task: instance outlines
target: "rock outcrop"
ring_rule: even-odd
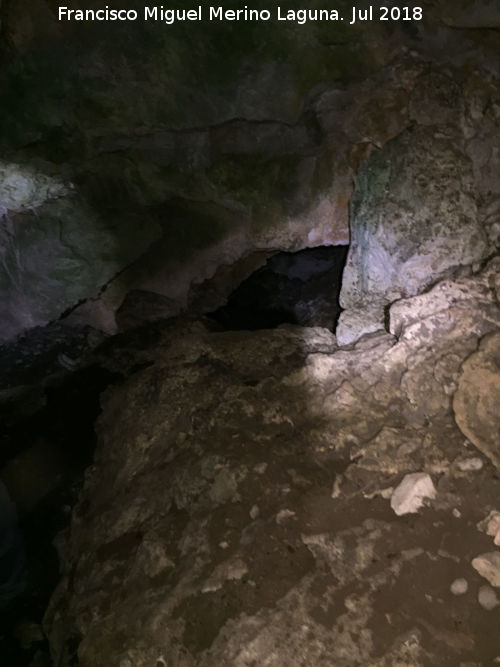
[[[498,479],[491,465],[497,461],[481,443],[498,432],[498,419],[482,420],[479,454],[485,465],[464,465],[477,452],[456,425],[452,406],[467,385],[475,392],[474,369],[482,373],[500,331],[500,310],[493,287],[500,265],[497,257],[476,275],[438,284],[427,294],[400,301],[391,316],[396,336],[383,332],[366,336],[350,349],[338,349],[334,336],[325,329],[285,326],[271,331],[214,333],[200,323],[171,324],[154,348],[142,352],[141,365],[153,363],[104,395],[97,453],[69,529],[59,542],[63,575],[44,620],[56,664],[70,664],[77,654],[80,665],[108,664],[138,667],[153,664],[188,666],[408,664],[457,664],[462,661],[487,664],[497,657],[493,616],[484,617],[473,610],[484,581],[470,564],[480,554],[491,550],[491,539],[475,528],[498,497]],[[390,507],[391,493],[409,473],[427,473],[436,489],[419,513],[397,518]],[[449,592],[456,579],[467,579],[471,596]],[[105,364],[124,371],[126,356],[107,354]]]
[[[437,125],[407,131],[370,156],[358,173],[357,185],[351,206],[351,244],[342,287],[341,304],[347,311],[342,315],[337,332],[339,343],[350,343],[361,334],[383,328],[385,306],[400,298],[418,294],[451,270],[470,265],[485,258],[491,251],[486,232],[478,216],[471,160],[457,147],[457,135],[448,135]]]

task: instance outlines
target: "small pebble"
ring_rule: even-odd
[[[282,525],[284,523],[289,519],[296,516],[295,515],[296,513],[287,509],[286,509],[279,511],[276,517],[276,522],[278,525]]]
[[[459,578],[452,582],[450,589],[451,593],[455,595],[462,595],[466,593],[468,589],[468,584],[467,580],[463,578]]]
[[[461,518],[462,515],[460,511],[456,508],[455,507],[452,511],[452,515],[456,518]]]
[[[260,512],[259,508],[257,505],[253,505],[249,513],[250,517],[254,520],[259,516]]]
[[[483,586],[479,588],[478,597],[478,601],[481,606],[486,610],[490,611],[500,605],[500,601],[497,596],[494,590],[489,586]]]
[[[500,551],[495,551],[482,554],[472,560],[472,565],[476,571],[490,583],[493,587],[500,587]]]
[[[483,465],[483,461],[478,457],[472,457],[458,462],[457,465],[460,470],[464,472],[471,471],[477,471],[482,469]]]

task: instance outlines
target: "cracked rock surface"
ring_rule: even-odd
[[[467,397],[497,357],[500,317],[496,288],[500,262],[497,256],[475,275],[441,283],[425,294],[397,302],[391,312],[391,331],[368,335],[349,348],[338,349],[335,338],[327,329],[287,326],[260,332],[212,332],[201,321],[171,324],[154,347],[141,351],[141,369],[103,395],[97,452],[68,530],[58,539],[63,575],[44,619],[56,665],[81,665],[206,667],[372,665],[488,665],[500,656],[496,593],[484,585],[497,585],[496,575],[485,580],[471,563],[487,555],[492,569],[499,560],[492,537],[476,527],[498,508],[498,413],[490,413],[490,402],[470,419]],[[391,508],[390,495],[408,473],[428,474],[436,490],[417,512],[398,517]],[[134,363],[122,354],[108,354],[103,361],[111,371]],[[499,391],[496,382],[487,385],[490,396]]]

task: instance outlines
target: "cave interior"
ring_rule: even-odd
[[[0,14],[0,664],[10,667],[249,667],[410,666],[479,667],[500,662],[500,134],[500,9],[492,2],[429,0],[412,18],[365,22],[366,2],[352,24],[308,15],[303,21],[175,22],[61,22],[52,0],[2,0]],[[354,9],[342,0],[338,10],[348,16]]]

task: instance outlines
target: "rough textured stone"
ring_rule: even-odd
[[[462,431],[496,466],[500,466],[500,333],[496,333],[486,337],[482,340],[477,351],[472,354],[463,364],[457,391],[454,396],[453,406],[457,423]]]
[[[463,362],[477,349],[478,341],[500,328],[500,311],[492,290],[482,291],[492,272],[487,266],[482,273],[445,286],[454,291],[466,283],[461,302],[444,305],[438,285],[415,321],[401,319],[398,339],[384,332],[364,338],[349,349],[338,349],[331,331],[285,326],[272,331],[214,333],[198,322],[170,323],[152,349],[142,351],[141,370],[105,394],[95,464],[87,471],[85,487],[67,533],[58,541],[64,572],[45,619],[55,661],[70,665],[76,647],[82,667],[100,662],[145,666],[158,661],[187,666],[266,664],[273,665],[430,664],[484,661],[495,654],[489,643],[492,629],[463,603],[463,598],[450,596],[450,576],[461,578],[478,552],[470,552],[480,535],[475,527],[499,493],[489,464],[470,475],[455,464],[464,439],[454,420],[449,391],[458,378]],[[395,521],[389,503],[379,492],[397,485],[403,476],[425,469],[438,480],[436,498],[426,512]],[[122,372],[139,361],[108,350],[100,362]],[[464,614],[464,630],[456,630],[456,613]],[[414,299],[398,304],[399,312],[406,312]],[[399,615],[404,594],[405,615]]]
[[[73,195],[50,199],[52,190],[43,176],[33,177],[30,185],[28,176],[24,173],[24,180],[17,190],[9,190],[12,204],[19,209],[17,213],[8,212],[3,219],[0,232],[0,315],[2,322],[0,341],[5,341],[26,330],[57,318],[66,310],[90,296],[97,296],[104,285],[122,268],[138,257],[159,235],[159,228],[156,224],[139,221],[135,216],[122,217],[119,221],[110,216],[104,218],[96,213],[86,202]],[[120,235],[115,234],[118,225],[120,229]],[[36,207],[29,211],[30,202]],[[61,192],[57,184],[55,192]],[[40,203],[48,195],[49,200]]]
[[[435,499],[436,495],[436,490],[430,476],[425,473],[414,473],[405,476],[401,482],[394,491],[391,498],[391,506],[395,513],[399,516],[410,513],[416,513],[423,505],[426,499]]]
[[[354,335],[362,333],[374,322],[373,309],[378,306],[379,321],[386,305],[400,298],[417,294],[452,269],[476,262],[487,255],[489,246],[485,232],[478,219],[473,190],[473,177],[470,161],[458,148],[456,142],[434,127],[418,128],[403,133],[370,156],[359,172],[351,206],[351,244],[345,270],[340,300],[346,311],[341,317],[337,333],[340,345],[349,342]],[[366,323],[361,331],[353,331],[349,310],[365,311]]]
[[[478,529],[484,532],[488,535],[494,538],[494,543],[496,546],[500,546],[500,511],[492,510],[485,519],[477,524]]]
[[[34,209],[50,200],[59,198],[71,192],[71,186],[51,177],[39,172],[32,168],[10,163],[0,162],[0,209],[3,217],[8,211],[13,213],[28,209]]]

